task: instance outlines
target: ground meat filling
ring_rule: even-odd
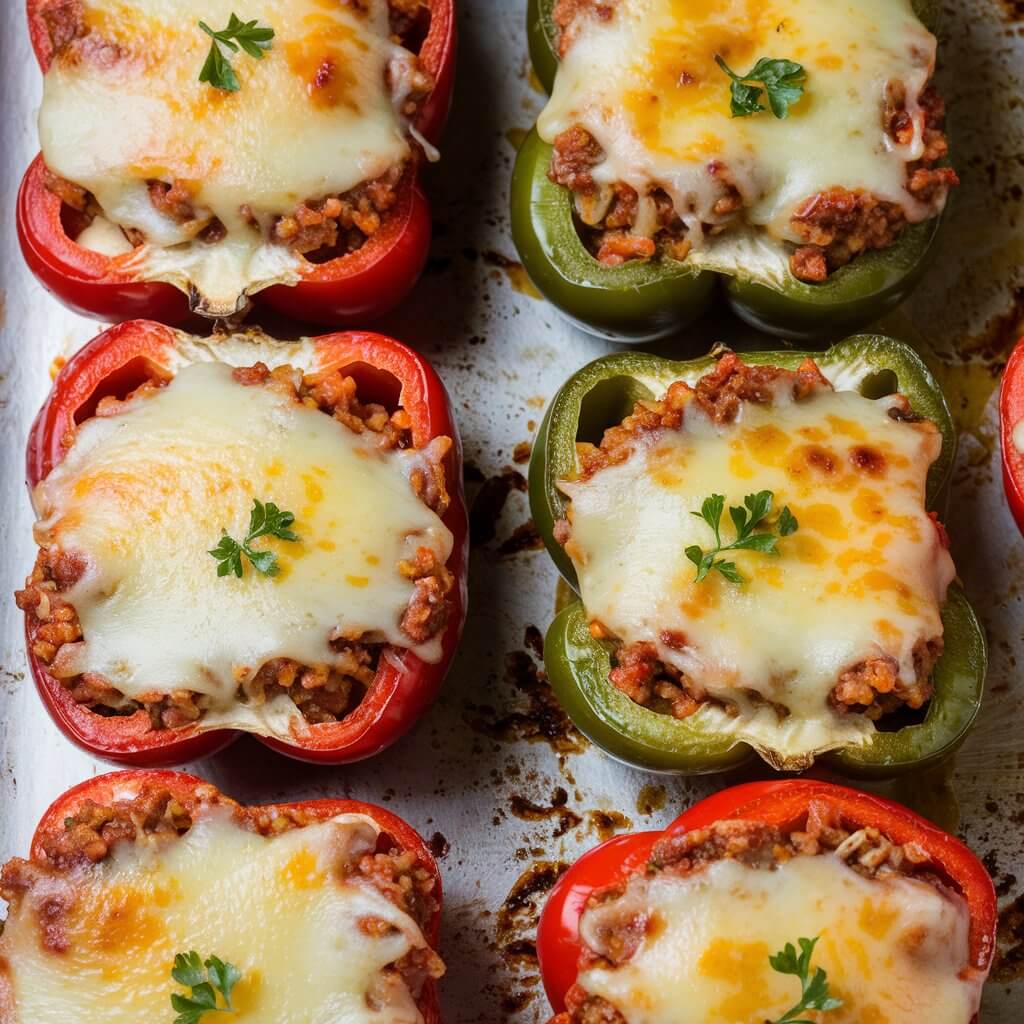
[[[709,865],[720,860],[734,860],[755,870],[772,870],[795,857],[831,854],[840,858],[848,867],[870,880],[895,875],[920,879],[945,892],[949,889],[923,848],[913,843],[901,845],[893,842],[876,829],[845,821],[832,806],[822,801],[811,801],[804,819],[785,829],[747,820],[721,821],[709,827],[661,839],[654,847],[645,872],[648,878],[661,874],[682,877],[699,873]],[[600,951],[585,945],[579,964],[579,972],[592,968],[613,968],[629,961],[639,949],[647,933],[648,919],[642,913],[622,916],[610,928],[600,931]],[[590,994],[577,983],[566,996],[567,1012],[554,1018],[549,1024],[628,1024],[620,1012],[604,998]],[[625,883],[594,893],[588,902],[588,908],[614,901],[624,894]]]
[[[398,192],[407,164],[394,165],[383,175],[340,194],[307,199],[273,219],[268,230],[268,241],[282,245],[318,264],[357,251],[380,230],[381,225],[400,197]],[[52,0],[41,9],[41,17],[49,35],[53,54],[73,61],[96,60],[106,50],[115,49],[87,26],[82,0]],[[189,236],[214,245],[227,235],[223,224],[215,217],[204,216],[194,206],[193,186],[190,182],[153,180],[147,182],[150,202],[159,213],[187,227]],[[75,216],[64,218],[66,227],[74,238],[103,212],[92,193],[46,169],[43,183]],[[388,0],[391,40],[414,51],[429,27],[430,11],[426,0]],[[399,112],[412,121],[435,86],[434,80],[417,56],[402,83],[403,97]],[[244,204],[238,213],[256,231],[264,231],[251,208]],[[121,229],[134,247],[145,244],[145,236],[135,229]],[[310,85],[311,91],[328,83],[316,80]],[[384,85],[392,92],[390,79]]]
[[[604,468],[626,462],[646,435],[680,429],[686,407],[694,401],[714,423],[731,423],[736,419],[744,402],[771,405],[782,392],[798,402],[820,390],[833,388],[812,359],[805,359],[796,370],[746,364],[732,352],[721,357],[714,369],[691,386],[683,381],[673,382],[663,399],[637,401],[632,414],[605,432],[599,445],[580,442],[576,444],[580,480],[585,481]],[[862,714],[873,722],[902,709],[919,710],[933,697],[932,671],[944,648],[942,636],[918,641],[914,649],[915,680],[909,683],[900,677],[898,663],[891,657],[870,658],[843,671],[828,699],[837,712]],[[695,714],[706,703],[719,703],[729,715],[739,713],[737,708],[709,696],[698,681],[662,661],[653,642],[622,643],[596,619],[589,624],[592,637],[615,644],[609,682],[637,704],[681,720]],[[555,524],[554,538],[574,557],[571,522],[564,519]],[[888,413],[894,419],[910,423],[918,420],[904,397]],[[665,630],[658,639],[667,647],[684,648],[687,638]],[[945,531],[933,515],[940,537],[945,538]]]
[[[303,665],[289,658],[276,658],[265,663],[253,677],[239,686],[238,698],[250,704],[263,704],[284,691],[311,725],[341,721],[356,709],[375,680],[386,645],[339,633],[330,640],[337,659],[334,664]],[[234,370],[235,379],[248,386],[265,386],[332,416],[355,433],[374,433],[381,450],[412,449],[412,418],[401,408],[392,413],[380,404],[360,402],[355,380],[335,370],[305,376],[288,365],[270,371],[263,363]],[[24,589],[15,593],[17,605],[29,615],[32,653],[44,665],[52,664],[62,646],[82,639],[82,629],[74,607],[61,596],[77,582],[85,568],[81,558],[53,549],[41,549]],[[60,681],[76,702],[102,715],[131,714],[144,709],[156,729],[185,727],[200,720],[208,706],[208,696],[186,689],[143,694],[138,701],[130,701],[103,676],[85,673]],[[454,577],[429,548],[421,547],[414,558],[400,563],[397,570],[415,586],[400,625],[411,646],[423,644],[440,634],[448,623]],[[436,438],[422,451],[423,461],[409,476],[417,497],[441,517],[449,505],[444,462],[452,443],[448,438]],[[123,400],[107,396],[98,403],[95,416],[118,415],[127,403],[155,392],[168,381],[156,378],[143,384]]]
[[[598,186],[591,171],[606,158],[600,143],[581,125],[576,125],[556,136],[548,178],[572,192],[579,234],[592,255],[602,264],[613,268],[631,260],[648,260],[659,256],[683,261],[692,249],[685,226],[668,194],[654,182],[643,196],[624,182]],[[800,242],[790,254],[790,271],[796,279],[808,283],[819,283],[863,253],[891,247],[909,225],[903,207],[864,191],[835,187],[809,197],[798,206],[789,224]],[[948,156],[944,100],[931,85],[918,98],[925,118],[923,155],[907,165],[907,190],[918,200],[938,210],[949,190],[960,182],[953,168],[936,166]],[[564,57],[588,18],[606,21],[613,17],[617,0],[558,0],[552,17],[559,32],[559,52]],[[707,169],[719,182],[722,194],[714,206],[714,214],[726,221],[702,225],[706,236],[716,236],[736,224],[745,204],[722,161],[712,160]],[[896,81],[888,87],[883,118],[885,131],[894,144],[907,145],[914,137],[914,123],[906,108],[906,88]],[[654,228],[637,229],[642,199],[648,200],[647,225],[652,203]]]
[[[52,884],[67,874],[103,862],[117,843],[130,843],[146,838],[170,843],[188,832],[198,813],[215,808],[229,809],[236,824],[262,836],[271,837],[324,820],[297,808],[243,807],[207,786],[200,787],[184,802],[165,789],[147,782],[134,797],[104,805],[88,800],[63,822],[63,831],[43,836],[40,855],[28,860],[15,857],[0,869],[0,898],[10,904],[13,912],[33,891],[62,893],[42,903],[47,918],[46,941],[48,948],[62,952],[67,942],[61,923],[67,914],[66,889]],[[389,837],[382,835],[376,851],[340,867],[340,879],[369,883],[426,932],[439,906],[434,875],[420,861],[416,853],[395,848]],[[444,964],[430,947],[414,949],[390,968],[398,973],[416,998],[427,981],[443,976]],[[367,934],[387,934],[394,926],[380,918],[367,917],[358,922]]]

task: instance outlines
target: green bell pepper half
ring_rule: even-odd
[[[574,323],[591,333],[617,341],[645,341],[666,336],[691,324],[710,303],[713,281],[721,280],[729,305],[738,316],[759,330],[803,343],[838,337],[878,319],[907,299],[926,270],[941,216],[906,229],[892,247],[863,254],[819,284],[802,283],[788,272],[757,275],[750,260],[737,255],[735,266],[715,264],[713,270],[664,258],[646,262],[630,261],[618,267],[604,267],[588,251],[576,231],[571,193],[547,178],[553,150],[533,131],[523,143],[516,160],[511,193],[512,234],[523,264],[537,288]],[[551,18],[556,0],[529,0],[527,23],[529,49],[535,72],[550,93],[558,67],[557,30]],[[915,0],[913,7],[923,23],[934,31],[940,11],[936,0]]]
[[[611,645],[591,638],[583,603],[577,600],[564,608],[551,624],[544,647],[548,678],[564,708],[583,733],[616,758],[645,769],[687,774],[723,771],[751,758],[752,747],[735,736],[716,734],[700,715],[682,721],[642,708],[617,690],[609,681]],[[713,357],[676,362],[630,350],[594,360],[567,380],[549,406],[535,440],[529,470],[530,510],[548,551],[568,584],[578,593],[578,581],[572,561],[554,538],[554,523],[565,517],[567,502],[556,483],[577,473],[576,441],[599,442],[604,430],[621,422],[638,400],[659,398],[676,379],[693,382],[714,367]],[[887,777],[934,764],[948,757],[964,740],[980,707],[987,666],[984,633],[960,588],[951,586],[943,612],[945,649],[934,670],[935,693],[921,722],[889,732],[878,730],[867,744],[829,752],[820,759],[846,774],[868,777]],[[935,510],[946,496],[956,450],[956,431],[940,387],[915,352],[902,342],[878,335],[857,335],[814,357],[824,375],[840,389],[855,389],[873,399],[897,392],[906,396],[915,413],[936,423],[944,440],[940,454],[928,472],[927,505]],[[747,363],[795,369],[809,352],[784,351],[742,354]]]

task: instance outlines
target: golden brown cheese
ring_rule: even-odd
[[[826,970],[831,994],[845,1004],[821,1017],[833,1024],[969,1024],[979,1007],[983,977],[969,965],[969,911],[960,895],[940,891],[926,882],[896,875],[867,880],[832,854],[796,857],[772,870],[749,868],[735,861],[719,861],[692,875],[632,879],[622,897],[584,912],[580,933],[591,948],[601,952],[603,935],[623,917],[646,912],[651,922],[636,955],[619,967],[592,967],[580,973],[579,982],[588,993],[606,998],[630,1024],[736,1024],[780,1019],[800,995],[799,979],[773,971],[768,958],[800,937],[819,937],[812,964]]]
[[[916,681],[915,646],[942,635],[941,607],[956,570],[924,505],[928,471],[941,449],[941,437],[934,424],[899,422],[888,415],[895,399],[869,400],[856,392],[821,390],[803,401],[778,398],[773,405],[744,404],[735,423],[716,424],[691,402],[680,430],[659,432],[642,442],[624,463],[603,469],[587,480],[559,484],[571,500],[572,554],[586,611],[625,643],[653,642],[662,661],[682,671],[709,695],[739,708],[736,718],[707,706],[699,714],[716,718],[715,728],[730,731],[764,749],[795,757],[867,740],[875,729],[865,716],[834,711],[828,699],[842,672],[872,658],[892,658],[904,682]],[[708,551],[715,544],[711,529],[695,514],[709,495],[724,494],[727,507],[762,489],[774,492],[776,512],[787,504],[799,522],[799,531],[779,541],[779,557],[743,551],[728,554],[747,581],[736,586],[715,572],[699,583],[685,549],[694,545]],[[727,512],[723,517],[724,544],[736,538]],[[664,643],[665,632],[686,637],[685,645]],[[789,710],[782,718],[773,705]]]
[[[378,827],[368,819],[351,814],[267,838],[234,823],[228,810],[206,810],[181,839],[151,839],[114,845],[108,859],[52,883],[53,892],[34,891],[8,919],[0,940],[0,955],[12,984],[17,1015],[12,1024],[133,1024],[172,1020],[171,992],[187,993],[170,975],[175,955],[193,950],[233,963],[243,974],[232,995],[239,1012],[227,1019],[254,1024],[423,1024],[412,995],[390,965],[427,942],[417,924],[368,882],[341,880],[340,868],[375,850]],[[64,902],[67,949],[56,953],[43,942],[46,897],[57,895]],[[365,918],[379,918],[393,927],[382,934],[359,927]]]

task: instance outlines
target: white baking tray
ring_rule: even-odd
[[[244,802],[346,795],[384,803],[436,840],[446,887],[443,953],[450,969],[442,988],[447,1024],[543,1022],[549,1014],[531,952],[536,903],[558,869],[613,828],[658,828],[696,798],[735,779],[689,781],[634,772],[571,739],[518,739],[545,730],[543,679],[527,634],[546,627],[555,604],[556,573],[541,550],[515,552],[529,514],[516,459],[562,379],[611,347],[569,327],[527,287],[510,241],[506,208],[514,146],[538,114],[543,98],[529,75],[523,27],[525,0],[460,0],[461,44],[456,105],[443,147],[444,161],[427,175],[437,224],[430,268],[408,303],[379,326],[429,355],[451,390],[465,443],[471,502],[486,479],[490,498],[509,484],[508,499],[496,524],[478,510],[465,643],[439,701],[411,735],[371,763],[339,769],[300,766],[247,739],[192,769]],[[1024,310],[1024,203],[1024,23],[1021,3],[961,0],[945,4],[941,82],[950,104],[957,165],[964,180],[941,241],[936,267],[913,301],[884,325],[935,359],[965,434],[948,518],[957,565],[988,630],[992,659],[989,690],[979,724],[952,768],[889,790],[962,834],[987,862],[999,885],[1004,912],[1000,961],[985,998],[985,1024],[1017,1024],[1024,1019],[1024,984],[1017,984],[1015,967],[1024,962],[1024,912],[1013,905],[1024,890],[1024,642],[1024,614],[1020,591],[1024,546],[1002,500],[992,390]],[[3,0],[0,12],[0,196],[5,226],[0,231],[0,860],[26,852],[35,821],[55,795],[108,767],[72,747],[49,721],[27,674],[20,615],[10,596],[32,565],[31,513],[22,478],[26,430],[50,384],[50,366],[98,333],[97,325],[68,313],[45,294],[23,265],[12,224],[17,184],[37,149],[35,122],[41,80],[29,47],[22,2]],[[707,349],[715,341],[750,339],[744,328],[723,317],[658,347],[663,352]]]

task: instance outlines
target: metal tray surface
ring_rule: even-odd
[[[450,969],[442,987],[446,1022],[532,1024],[548,1019],[532,941],[538,903],[566,863],[615,830],[658,828],[703,795],[739,778],[685,780],[636,772],[602,755],[569,729],[550,703],[539,657],[540,637],[556,606],[556,574],[532,533],[524,490],[524,454],[547,401],[570,372],[613,347],[570,328],[537,296],[516,261],[508,230],[507,189],[516,145],[540,111],[544,96],[530,74],[523,29],[525,0],[459,0],[461,37],[458,95],[439,164],[427,174],[435,212],[435,242],[426,276],[402,309],[378,326],[429,355],[452,393],[465,445],[474,537],[469,617],[463,647],[439,701],[409,737],[370,763],[335,770],[299,765],[247,740],[191,768],[243,802],[351,795],[388,805],[433,839],[446,886],[443,952]],[[964,836],[994,873],[1002,905],[999,959],[985,997],[985,1024],[1017,1024],[1024,1019],[1024,695],[1024,613],[1020,585],[1024,546],[1004,504],[999,478],[994,401],[999,372],[1024,320],[1024,5],[1006,0],[946,2],[940,71],[962,183],[941,236],[934,268],[913,300],[881,326],[916,345],[942,379],[963,434],[948,516],[958,568],[989,634],[991,665],[986,702],[976,729],[952,765],[884,789]],[[27,39],[23,3],[5,0],[0,11],[0,200],[8,219],[0,234],[0,858],[26,853],[33,827],[47,803],[69,786],[108,768],[67,743],[47,718],[27,674],[21,616],[10,597],[32,565],[31,511],[22,479],[27,429],[51,382],[51,368],[99,331],[97,325],[68,313],[45,294],[23,266],[11,218],[20,176],[37,150],[35,121],[41,82]],[[665,353],[700,354],[714,342],[765,343],[722,314],[657,347]]]

